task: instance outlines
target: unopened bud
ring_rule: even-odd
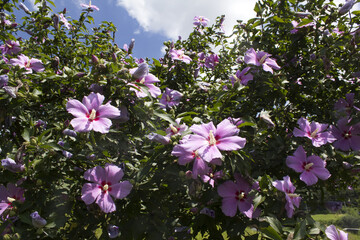
[[[59,27],[59,16],[56,14],[54,14],[52,18],[54,26],[54,27],[57,31]]]
[[[135,39],[131,39],[131,41],[128,47],[128,54],[131,54],[134,47],[135,41]]]
[[[149,71],[149,69],[147,63],[144,63],[140,64],[138,68],[137,68],[133,74],[132,74],[134,79],[141,79],[148,75]]]
[[[97,64],[99,63],[99,59],[94,55],[91,56],[92,63]]]
[[[351,9],[355,3],[355,1],[353,0],[349,0],[338,10],[340,11],[338,11],[340,15],[342,15],[346,13],[351,10]]]
[[[30,214],[31,219],[32,217],[32,222],[33,226],[37,228],[41,228],[45,226],[47,222],[46,220],[39,215],[37,211],[36,211]]]
[[[25,13],[30,14],[31,14],[30,10],[22,3],[20,1],[19,5],[20,9],[22,9]]]

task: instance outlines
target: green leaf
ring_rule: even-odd
[[[100,239],[103,232],[102,228],[100,227],[96,229],[94,233],[96,238],[96,239]]]
[[[282,225],[281,223],[277,218],[269,216],[266,216],[265,219],[270,225],[277,233],[282,233]]]
[[[307,235],[306,228],[306,220],[304,220],[300,223],[298,223],[295,229],[294,236],[294,240],[301,239],[305,239],[306,233]]]
[[[259,3],[257,2],[255,5],[254,10],[257,14],[258,13],[262,12],[262,9]]]
[[[28,128],[25,128],[21,136],[23,137],[25,141],[30,142],[30,135],[33,135],[29,132],[33,132]]]
[[[167,114],[154,111],[154,115],[155,115],[166,121],[167,121],[172,124],[175,125],[176,125],[176,122],[168,115]]]
[[[266,227],[268,228],[260,228],[260,231],[268,237],[275,240],[283,240],[283,239],[279,233],[274,230],[271,226]]]
[[[285,21],[279,17],[275,16],[273,16],[273,19],[278,22],[283,23],[285,23]]]

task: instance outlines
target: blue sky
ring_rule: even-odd
[[[184,39],[193,29],[193,17],[197,15],[206,17],[210,20],[210,24],[214,23],[216,17],[225,14],[225,20],[224,24],[226,33],[230,33],[232,28],[238,19],[245,21],[256,16],[253,9],[257,0],[153,0],[92,0],[92,4],[97,6],[101,10],[92,12],[96,26],[102,21],[110,21],[114,23],[118,30],[116,34],[116,42],[120,48],[125,43],[129,44],[132,38],[136,39],[133,55],[138,58],[142,57],[157,58],[161,57],[163,54],[161,50],[163,46],[163,42],[176,39],[181,35]],[[53,0],[56,5],[54,12],[59,12],[66,8],[67,10],[66,17],[70,17],[77,20],[81,12],[81,3],[89,4],[89,0]],[[31,10],[37,9],[33,4],[35,0],[25,0],[25,5]],[[337,4],[346,2],[344,0],[334,0]]]

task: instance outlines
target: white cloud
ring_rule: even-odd
[[[125,8],[131,17],[137,20],[140,26],[146,31],[162,34],[169,38],[176,39],[179,35],[185,37],[193,30],[193,24],[192,24],[194,16],[204,16],[211,20],[210,24],[215,22],[216,17],[225,14],[225,20],[224,25],[227,33],[231,31],[232,27],[236,24],[236,20],[240,19],[245,21],[255,16],[255,12],[253,10],[256,0],[171,0],[117,0],[117,5]]]

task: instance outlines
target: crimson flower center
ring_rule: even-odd
[[[307,171],[310,171],[311,170],[313,165],[315,164],[311,162],[309,163],[304,162],[303,165],[303,169]]]
[[[102,181],[101,184],[102,185],[98,187],[102,190],[103,193],[107,193],[107,192],[112,190],[111,185],[112,185],[111,182]]]
[[[348,139],[352,137],[351,132],[352,131],[344,131],[342,135],[342,136],[344,139]]]
[[[236,190],[235,196],[236,194],[235,199],[240,201],[244,201],[244,198],[246,198],[246,195],[244,191],[239,191],[241,192],[237,191]]]
[[[208,140],[210,145],[216,145],[217,144],[217,140],[212,131],[211,129],[209,132],[209,139]]]

